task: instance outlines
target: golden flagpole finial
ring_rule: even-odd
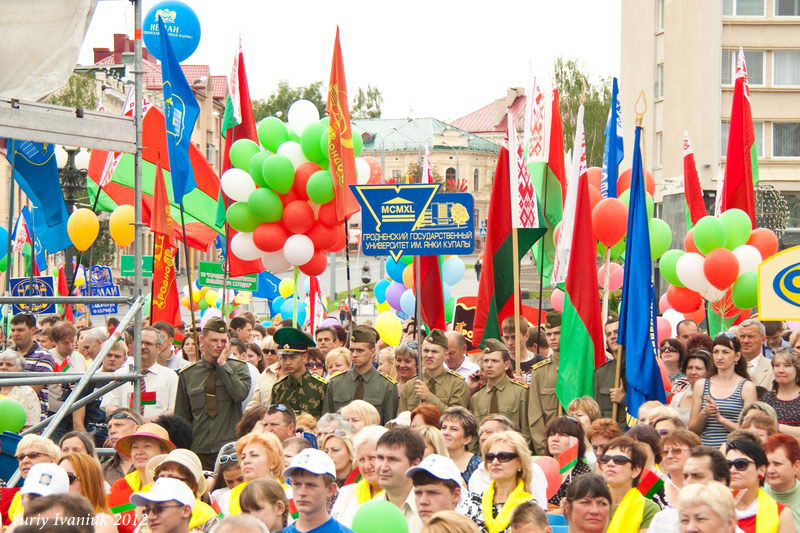
[[[647,101],[646,96],[644,90],[641,90],[639,95],[635,103],[634,110],[636,115],[635,122],[636,127],[643,127],[644,115],[647,110]]]

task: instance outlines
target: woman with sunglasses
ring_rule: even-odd
[[[660,470],[669,476],[671,483],[665,485],[664,492],[667,501],[670,505],[675,506],[680,489],[684,486],[683,471],[684,466],[693,448],[700,445],[700,439],[696,434],[686,429],[679,428],[661,437],[659,444],[661,456]]]
[[[232,442],[224,445],[221,449],[215,462],[215,467],[213,479],[213,484],[210,489],[210,500],[212,505],[219,509],[223,515],[229,514],[229,510],[227,506],[229,502],[228,495],[232,489],[243,482],[244,480],[238,460],[236,452],[236,443]],[[226,502],[224,508],[222,502]]]
[[[57,463],[61,456],[61,452],[58,446],[52,440],[33,434],[27,434],[18,443],[15,455],[18,462],[21,479],[25,481],[32,466],[41,463]],[[10,504],[8,512],[9,520],[13,522],[15,518],[23,514],[22,495],[18,490],[14,495]]]
[[[417,362],[418,352],[417,343],[413,341],[408,341],[400,344],[395,350],[395,367],[397,374],[397,387],[399,391],[406,382],[416,377],[417,373]]]
[[[105,483],[99,463],[96,459],[84,453],[72,453],[62,457],[58,464],[62,467],[67,474],[69,481],[69,493],[86,497],[94,512],[94,532],[99,533],[117,533],[116,519],[107,505]]]
[[[745,359],[742,355],[740,342],[735,336],[723,333],[714,338],[712,352],[713,364],[708,378],[699,380],[694,384],[689,429],[701,436],[702,444],[717,447],[725,442],[728,434],[737,428],[738,416],[744,405],[757,401],[756,387],[750,380]]]
[[[772,406],[776,410],[778,417],[778,431],[796,437],[800,437],[800,357],[797,353],[786,350],[782,350],[775,353],[771,362],[774,376],[773,390],[763,394],[762,401]]]
[[[749,440],[739,439],[728,443],[726,454],[731,476],[730,487],[736,495],[736,505],[738,520],[737,526],[746,533],[792,533],[796,531],[791,509],[777,502],[762,489],[768,464],[767,456],[763,449]]]
[[[325,362],[322,352],[317,348],[312,347],[307,349],[308,359],[306,363],[306,368],[312,373],[320,377],[324,377],[326,373]]]
[[[687,356],[682,362],[680,370],[685,375],[685,379],[672,387],[673,396],[669,405],[676,410],[684,425],[688,425],[689,423],[692,401],[693,388],[696,382],[707,377],[711,365],[710,358],[710,354],[704,350],[700,349],[696,349],[688,352]]]
[[[623,436],[615,439],[609,443],[602,456],[598,458],[598,466],[600,474],[604,477],[611,493],[612,498],[611,521],[607,529],[608,533],[621,533],[631,531],[646,532],[653,517],[660,509],[657,503],[644,497],[636,487],[646,462],[646,455],[641,445],[630,438]]]
[[[553,506],[560,506],[561,500],[565,497],[570,483],[577,477],[592,471],[585,458],[586,450],[585,435],[581,422],[575,418],[568,416],[563,416],[557,418],[550,423],[546,430],[547,455],[558,460],[562,453],[568,453],[577,443],[577,462],[566,471],[561,474],[561,485],[554,495],[549,498],[548,503]]]
[[[661,343],[659,351],[659,356],[667,370],[670,382],[673,386],[678,380],[682,380],[685,376],[681,369],[683,363],[686,357],[686,349],[682,342],[674,338],[667,338]]]
[[[476,521],[481,530],[491,533],[507,532],[514,509],[522,503],[535,500],[531,493],[532,489],[530,485],[531,473],[530,451],[524,438],[520,433],[513,431],[504,431],[490,435],[483,443],[481,449],[486,469],[490,473],[491,481],[488,488],[482,494],[474,494],[471,501],[480,507],[481,512]]]

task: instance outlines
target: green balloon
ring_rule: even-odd
[[[672,249],[665,252],[661,257],[659,261],[659,270],[664,279],[672,285],[679,287],[684,287],[677,276],[676,267],[677,261],[684,255],[684,251],[677,249]]]
[[[719,220],[727,232],[727,239],[725,247],[731,250],[748,242],[752,229],[752,223],[748,214],[742,210],[738,209],[730,209],[725,211],[720,215]]]
[[[7,258],[8,256],[7,255],[0,259],[0,271],[5,272],[7,267]]]
[[[648,216],[648,219],[652,219],[654,212],[654,199],[649,193],[645,193],[646,208]],[[626,189],[626,190],[619,194],[618,198],[625,206],[629,208],[630,194],[630,189]]]
[[[327,134],[328,130],[328,126],[325,126],[325,130],[326,134],[320,137],[320,147],[323,157],[326,162],[329,158],[329,138]]]
[[[289,141],[297,142],[299,144],[301,139],[299,135],[297,133],[293,131],[289,131]]]
[[[202,298],[198,303],[199,310],[203,310],[209,307],[209,305],[205,298]]]
[[[363,148],[363,139],[360,132],[352,131],[354,152],[354,154],[357,158],[361,152]]]
[[[355,533],[373,533],[376,531],[381,531],[381,533],[408,533],[408,526],[403,514],[398,507],[386,500],[372,500],[360,506],[353,518],[352,527]]]
[[[231,227],[240,232],[252,232],[261,222],[250,209],[248,202],[238,202],[231,204],[226,213],[227,220]]]
[[[235,141],[231,146],[229,156],[230,156],[231,164],[235,167],[244,170],[248,170],[248,165],[251,158],[260,151],[258,144],[251,140],[246,138]]]
[[[263,177],[263,162],[273,155],[267,151],[260,151],[251,157],[248,166],[248,171],[258,187],[266,187],[267,185]]]
[[[311,175],[307,183],[306,189],[309,199],[313,202],[319,205],[323,205],[333,200],[334,196],[333,180],[331,174],[326,170],[320,170]]]
[[[615,261],[617,261],[623,257],[626,249],[626,243],[627,237],[625,237],[621,240],[611,248],[610,258]]]
[[[283,211],[283,205],[278,195],[272,190],[268,188],[259,188],[250,194],[248,201],[249,210],[262,222],[275,222],[282,219]]]
[[[652,219],[654,214],[654,200],[652,196],[648,193],[646,193],[646,207],[648,218],[648,220]]]
[[[304,130],[300,138],[300,144],[305,157],[314,162],[320,161],[325,157],[322,152],[321,146],[322,138],[327,132],[327,128],[322,124],[318,122],[308,125]]]
[[[651,253],[651,259],[656,260],[662,256],[669,248],[672,242],[672,232],[668,224],[660,219],[654,218],[649,221],[649,229]]]
[[[453,295],[448,301],[445,306],[445,314],[446,322],[451,322],[453,318],[454,309],[456,298]]]
[[[329,161],[327,157],[327,156],[322,160],[317,162],[321,169],[326,170],[330,169],[329,168]]]
[[[282,194],[287,194],[293,185],[294,179],[294,167],[290,159],[282,155],[274,155],[265,160],[262,167],[263,178],[268,186],[274,190]]]
[[[17,402],[7,398],[4,398],[0,400],[0,432],[7,431],[14,433],[18,433],[24,426],[26,419],[26,413],[24,408]]]
[[[695,245],[702,254],[706,255],[711,251],[718,248],[725,247],[727,239],[727,232],[720,220],[713,216],[705,216],[698,221],[694,228],[693,236]]]
[[[267,117],[260,121],[257,127],[257,133],[259,141],[264,147],[274,153],[277,152],[278,147],[289,139],[289,132],[285,123],[276,117]]]
[[[750,309],[758,305],[758,272],[746,272],[738,277],[732,286],[732,299],[734,306],[740,309]]]
[[[405,254],[401,256],[400,261],[401,262],[406,265],[410,265],[413,261],[413,256]]]

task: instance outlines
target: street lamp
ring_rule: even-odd
[[[55,152],[59,171],[60,179],[68,213],[72,213],[76,205],[88,203],[88,194],[86,188],[86,182],[90,157],[88,152],[77,147],[67,147],[57,146]],[[64,252],[65,256],[65,274],[68,287],[73,287],[74,268],[72,258],[76,251],[71,244]]]

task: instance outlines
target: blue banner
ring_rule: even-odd
[[[9,280],[10,286],[10,295],[14,297],[31,297],[54,296],[54,280],[53,276],[39,276],[31,278],[29,277],[23,278],[12,278]],[[15,315],[19,313],[50,314],[56,313],[56,308],[54,304],[31,303],[22,303],[12,305],[12,313]]]
[[[36,231],[32,214],[25,205],[20,212],[30,233],[31,239],[33,243],[34,256],[37,268],[42,272],[47,269],[46,253],[40,237]]]
[[[263,298],[268,300],[272,300],[276,298],[280,295],[278,289],[281,279],[266,270],[258,274],[258,289],[253,294],[254,297]]]
[[[621,111],[618,96],[618,79],[614,77],[612,87],[612,98],[605,131],[605,143],[602,172],[601,189],[602,197],[618,197],[617,186],[619,172],[619,166],[624,157],[623,134],[621,119]]]
[[[108,266],[94,265],[86,274],[88,277],[86,284],[80,289],[83,296],[120,296],[119,286],[114,283],[112,272]],[[89,315],[117,314],[118,310],[117,304],[89,304]]]

